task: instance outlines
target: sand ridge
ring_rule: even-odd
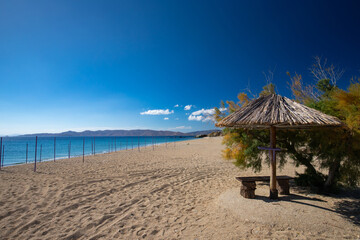
[[[256,193],[259,197],[255,200],[245,199],[239,195],[239,183],[233,178],[237,176],[255,175],[251,170],[244,171],[237,168],[230,162],[221,159],[221,137],[193,140],[158,146],[154,150],[150,147],[119,152],[86,157],[84,165],[81,158],[66,159],[53,162],[43,162],[38,165],[38,172],[34,173],[30,164],[5,168],[0,174],[0,239],[241,239],[278,238],[311,239],[328,238],[341,239],[345,238],[354,239],[359,238],[360,230],[358,221],[351,221],[336,211],[337,204],[346,200],[351,204],[359,202],[353,199],[340,199],[297,192],[282,201],[268,201],[266,197],[268,193],[268,186],[259,184]],[[290,163],[280,173],[294,176],[296,169]],[[268,174],[268,167],[264,168],[258,175]]]

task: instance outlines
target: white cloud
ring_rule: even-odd
[[[192,115],[196,115],[194,116],[201,115],[211,115],[215,114],[215,110],[213,109],[203,109],[196,111],[192,113],[190,114]]]
[[[184,110],[190,110],[193,105],[186,105],[184,108]]]
[[[162,109],[156,109],[154,110],[150,110],[143,112],[139,113],[142,115],[166,115],[173,114],[174,112],[173,110],[169,111],[169,109],[164,110]]]
[[[193,121],[204,121],[202,122],[210,121],[214,121],[214,117],[215,111],[214,109],[202,109],[191,113],[189,117],[188,116],[188,120]],[[224,108],[220,108],[219,110],[222,112],[226,111],[228,109]]]
[[[169,120],[169,118],[167,117],[165,117],[164,120]]]
[[[213,115],[205,117],[204,118],[202,121],[204,122],[211,121],[215,121],[215,119]]]
[[[173,107],[179,107],[179,104],[177,104]]]
[[[198,116],[190,115],[188,118],[188,120],[193,121],[199,121],[203,120],[203,116]]]
[[[193,127],[189,126],[177,126],[179,127],[171,128],[168,130],[173,130],[186,129],[190,129]]]

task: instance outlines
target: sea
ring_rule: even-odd
[[[167,137],[146,137],[142,136],[140,137],[133,136],[129,137],[38,137],[36,142],[36,137],[2,137],[1,162],[3,166],[9,166],[19,164],[30,163],[35,161],[35,156],[37,162],[48,161],[52,161],[60,159],[76,157],[85,155],[85,156],[112,152],[124,150],[128,150],[137,149],[143,147],[151,147],[163,144],[168,147],[176,147],[176,142],[193,139],[194,137],[173,136]]]

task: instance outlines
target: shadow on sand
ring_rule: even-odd
[[[331,196],[338,198],[343,199],[343,200],[335,204],[335,211],[353,223],[357,225],[360,225],[360,188],[356,188],[356,189],[342,191],[339,195]]]
[[[339,214],[344,218],[356,225],[360,225],[360,187],[352,190],[345,190],[336,195],[335,194],[327,195],[329,197],[339,199],[340,201],[336,203],[333,208],[328,208],[316,205],[315,204],[316,202],[325,202],[327,201],[314,197],[309,197],[296,194],[284,195],[279,195],[279,199],[275,200],[270,199],[266,196],[258,196],[257,194],[255,200],[260,200],[266,202],[273,202],[271,203],[282,201],[287,201],[292,203],[305,205],[327,211],[333,212]],[[292,189],[296,189],[296,192],[303,194],[316,195],[314,194],[310,194],[306,189],[295,187],[297,186],[292,186]]]

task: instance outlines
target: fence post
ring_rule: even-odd
[[[70,160],[71,152],[71,141],[70,139],[68,146],[68,157]]]
[[[5,151],[5,144],[3,145],[2,156],[2,167],[4,167],[4,163]]]
[[[28,142],[26,145],[26,165],[28,161]]]
[[[37,141],[38,137],[36,135],[35,149],[35,155],[34,168],[34,172],[36,172],[36,162],[37,158],[36,160],[37,156]]]
[[[85,140],[85,136],[83,139],[83,164],[84,162],[84,152]]]
[[[55,163],[56,155],[56,137],[54,137],[54,161]]]
[[[0,139],[1,139],[0,142],[0,162],[2,158],[2,136]],[[1,161],[0,163],[0,171],[1,169]]]

